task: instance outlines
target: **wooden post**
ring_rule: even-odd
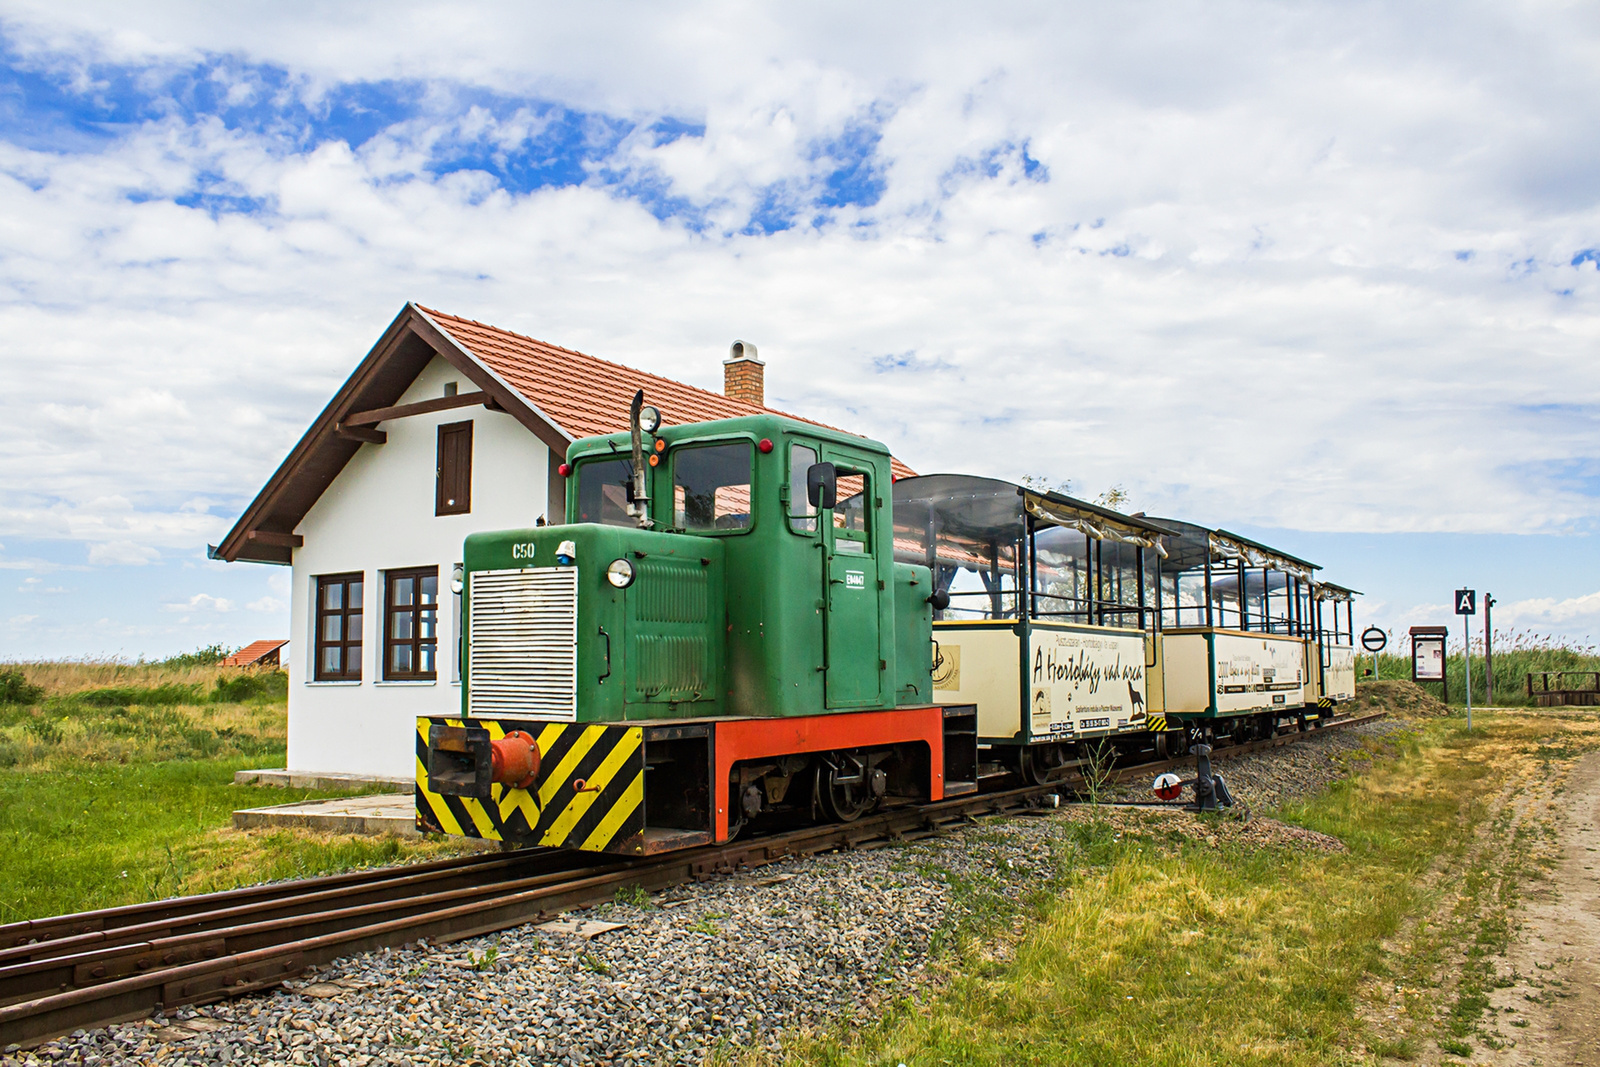
[[[1493,706],[1493,684],[1492,626],[1491,622],[1494,599],[1491,594],[1485,593],[1484,600],[1485,670],[1486,693],[1485,702],[1486,706]]]

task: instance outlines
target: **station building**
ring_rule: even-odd
[[[671,424],[741,416],[765,412],[764,367],[751,346],[735,345],[724,365],[724,392],[719,394],[408,302],[211,554],[218,559],[292,567],[288,713],[288,771],[409,779],[415,772],[413,726],[416,716],[452,713],[460,708],[460,597],[451,588],[464,540],[470,533],[564,522],[564,480],[558,471],[568,444],[578,438],[627,430],[630,399],[640,388]]]

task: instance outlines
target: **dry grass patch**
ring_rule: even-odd
[[[1034,901],[988,901],[988,923],[954,936],[936,985],[902,1001],[861,1030],[794,1039],[785,1059],[801,1064],[1273,1064],[1278,1065],[1367,1064],[1456,1042],[1494,1040],[1480,1018],[1520,881],[1537,871],[1538,825],[1503,818],[1496,797],[1600,744],[1600,723],[1592,716],[1486,714],[1469,737],[1460,718],[1413,699],[1406,729],[1368,744],[1367,758],[1348,761],[1355,773],[1309,801],[1275,813],[1284,831],[1261,819],[1249,828],[1190,816],[1181,828],[1132,812],[1062,819],[1060,862],[1054,883]],[[991,931],[1015,928],[1002,916],[1020,917],[1024,933],[1010,953],[993,952]],[[1472,842],[1498,836],[1519,844],[1512,849],[1476,850]],[[1387,1026],[1390,1011],[1406,1025]]]

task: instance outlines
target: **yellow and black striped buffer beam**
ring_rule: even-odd
[[[1167,721],[1165,716],[1159,713],[1149,715],[1146,722],[1146,730],[1153,732],[1161,732],[1168,729]]]
[[[417,815],[419,830],[531,845],[631,854],[643,852],[644,808],[644,757],[642,728],[635,726],[473,718],[418,718],[416,739]],[[429,790],[428,771],[429,729],[434,725],[485,728],[494,741],[517,729],[534,737],[541,755],[538,779],[526,790],[492,784],[488,798],[448,795]]]

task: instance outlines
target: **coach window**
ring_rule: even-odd
[[[437,567],[388,571],[385,576],[385,649],[383,677],[387,680],[433,680],[436,676],[438,593]]]
[[[753,448],[748,440],[680,448],[673,457],[674,527],[689,532],[734,531],[748,529],[752,524],[751,503]]]
[[[314,678],[318,681],[360,681],[361,673],[363,575],[356,573],[316,577],[315,654]]]
[[[632,462],[625,458],[580,460],[577,468],[578,486],[578,516],[572,521],[626,527],[636,527],[636,520],[626,512],[632,489]]]
[[[789,494],[788,512],[791,529],[798,533],[814,533],[817,529],[817,510],[810,502],[808,491],[808,471],[818,460],[817,449],[795,443],[790,449]]]

